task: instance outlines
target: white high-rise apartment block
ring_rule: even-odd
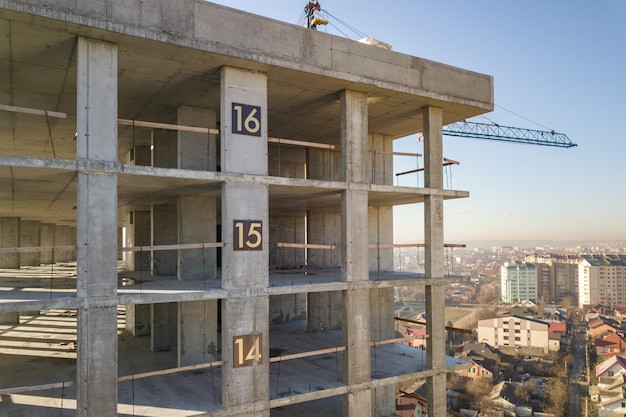
[[[514,262],[507,262],[501,268],[501,301],[504,303],[513,303],[521,300],[530,299],[534,301],[538,300],[537,270],[534,264],[518,261]]]
[[[585,259],[579,266],[579,306],[601,304],[608,306],[621,305],[626,304],[626,261],[623,259],[614,259],[605,257],[600,259]]]

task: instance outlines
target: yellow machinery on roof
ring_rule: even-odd
[[[307,22],[307,26],[308,28],[316,30],[318,25],[324,25],[328,24],[328,20],[324,19],[315,13],[319,13],[321,11],[321,7],[318,1],[315,1],[309,1],[304,9],[305,11]]]

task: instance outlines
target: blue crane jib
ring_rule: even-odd
[[[565,134],[552,131],[543,131],[490,124],[464,121],[449,124],[443,127],[443,134],[449,136],[454,136],[503,141],[548,146],[569,148],[577,146]]]

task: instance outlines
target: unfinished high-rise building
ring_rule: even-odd
[[[467,197],[469,192],[443,188],[442,126],[493,110],[493,81],[491,77],[197,0],[0,0],[0,415],[21,416],[394,416],[398,389],[419,380],[427,380],[429,416],[446,416],[445,374],[465,365],[445,356],[444,287],[458,279],[444,275],[444,200]],[[394,287],[426,287],[427,349],[419,350],[403,345],[394,330]],[[414,246],[424,247],[425,274],[393,271],[393,207],[412,203],[423,204],[423,213],[401,221],[423,223],[424,236],[414,236]],[[393,140],[423,131],[425,152],[419,156],[422,186],[394,186]]]

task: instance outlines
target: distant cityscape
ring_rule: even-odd
[[[457,372],[448,378],[448,409],[465,416],[545,416],[556,417],[585,415],[605,417],[626,415],[626,320],[626,241],[558,242],[554,241],[518,242],[471,242],[465,247],[448,247],[445,252],[445,274],[456,282],[446,286],[446,315],[449,349],[447,354],[470,362],[472,367]],[[395,297],[397,323],[395,330],[406,338],[405,344],[424,350],[427,337],[424,293],[414,288],[396,288]],[[424,248],[395,248],[394,255],[395,271],[424,273]],[[398,400],[408,410],[406,416],[422,416],[426,388],[422,382],[406,389],[406,395]]]

